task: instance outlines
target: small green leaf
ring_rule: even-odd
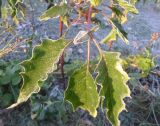
[[[117,31],[118,36],[127,44],[129,43],[128,39],[127,38],[127,34],[122,26],[118,21],[119,20],[113,19],[110,20],[110,21],[112,25]]]
[[[143,55],[137,55],[135,56],[131,56],[129,57],[127,63],[128,61],[128,64],[138,68],[141,70],[142,70],[142,75],[141,73],[142,77],[143,77],[147,76],[149,73],[152,67],[154,67],[154,61],[153,63],[152,58],[148,57],[144,57]]]
[[[54,6],[49,9],[42,14],[39,18],[39,20],[44,21],[42,20],[46,20],[57,17],[58,16],[64,16],[68,13],[70,9],[68,8],[67,4],[62,4],[64,5],[60,5]]]
[[[67,41],[63,40],[64,39],[56,40],[44,39],[41,45],[35,47],[33,51],[33,54],[30,60],[27,60],[21,63],[25,70],[22,74],[21,72],[23,79],[23,85],[20,91],[20,94],[17,102],[18,104],[27,100],[32,94],[33,93],[37,93],[39,90],[40,89],[39,82],[41,82],[47,79],[48,75],[48,73],[51,73],[56,68],[55,64],[57,61],[63,50],[66,46],[67,45]]]
[[[102,2],[102,0],[90,0],[91,4],[94,6],[99,6]]]
[[[104,52],[102,58],[99,63],[97,67],[98,75],[96,79],[96,81],[102,85],[102,88],[100,92],[101,96],[105,97],[104,98],[102,105],[106,110],[107,117],[112,125],[115,126],[119,126],[120,124],[120,122],[118,118],[121,111],[125,109],[125,105],[123,101],[123,98],[131,96],[130,95],[130,91],[126,83],[129,79],[129,78],[126,72],[122,70],[121,61],[119,57],[120,55],[120,53],[114,52]]]
[[[138,14],[138,10],[136,9],[134,5],[131,4],[127,1],[123,0],[119,0],[118,2],[121,7],[127,11],[130,12],[135,13],[133,14]]]
[[[117,32],[115,28],[113,28],[109,34],[108,33],[107,37],[105,37],[102,41],[103,43],[107,43],[111,41],[116,41],[117,36]]]
[[[97,110],[96,110],[99,105],[99,96],[97,90],[96,85],[92,76],[88,70],[87,69],[87,65],[85,65],[78,70],[73,73],[69,80],[69,85],[65,93],[65,99],[69,101],[73,104],[74,109],[77,109],[75,108],[79,107],[85,110],[88,110],[91,116],[96,117],[97,113]]]

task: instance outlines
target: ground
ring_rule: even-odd
[[[30,102],[24,103],[18,107],[13,110],[0,114],[0,126],[40,126],[46,125],[47,126],[99,126],[109,126],[109,122],[105,119],[105,115],[99,109],[99,114],[97,118],[93,118],[83,111],[79,110],[75,113],[72,112],[67,102],[66,107],[58,108],[59,104],[55,106],[49,104],[44,102],[48,101],[53,102],[58,98],[60,101],[60,105],[63,98],[63,90],[61,85],[66,81],[61,78],[56,78],[55,76],[51,75],[52,80],[48,82],[52,85],[48,87],[46,92],[46,87],[41,91],[39,95],[35,96],[37,100],[31,100],[40,106],[40,108],[35,108],[34,103],[32,103],[32,111],[31,109]],[[132,99],[126,99],[125,101],[127,104],[127,108],[129,112],[123,112],[120,117],[122,122],[121,126],[155,126],[160,124],[160,107],[159,109],[160,103],[159,99],[155,98],[152,93],[154,93],[158,96],[160,96],[159,92],[160,86],[160,77],[157,75],[151,74],[146,78],[139,79],[142,86],[134,87],[130,85],[132,92]],[[143,48],[150,40],[153,33],[160,33],[160,5],[155,3],[152,1],[144,4],[141,2],[137,5],[138,11],[139,9],[139,14],[135,15],[130,14],[129,19],[127,24],[125,24],[125,28],[128,34],[129,45],[127,45],[119,39],[113,45],[112,51],[116,50],[120,51],[124,55],[136,54],[140,52]],[[32,0],[32,6],[29,11],[33,14],[27,16],[31,17],[25,22],[18,26],[15,31],[16,35],[21,36],[22,34],[24,38],[30,37],[34,37],[33,42],[33,46],[40,42],[40,38],[48,38],[57,39],[59,35],[58,32],[58,20],[52,20],[45,22],[41,22],[36,19],[40,14],[40,9],[45,9],[46,5],[42,6],[37,4]],[[67,55],[72,58],[66,58],[66,62],[75,60],[79,58],[83,60],[86,58],[86,48],[85,50],[86,45],[84,44],[78,46],[74,45],[72,47],[68,48]],[[15,52],[2,57],[6,60],[17,59],[21,60],[26,58],[25,48],[29,46],[25,44],[21,44]],[[150,46],[152,56],[160,56],[160,39],[152,42]],[[107,25],[104,28],[96,33],[95,34],[97,40],[102,40],[110,30]],[[78,32],[85,27],[83,25],[81,29],[76,26],[75,25],[68,34],[68,38],[74,37]],[[31,118],[31,112],[37,112],[33,114],[35,116],[33,121]],[[9,40],[13,37],[9,34],[5,40]],[[94,59],[96,55],[96,51],[92,51],[93,54],[92,59]],[[145,92],[145,85],[149,86],[149,91]],[[102,48],[108,49],[107,45],[101,44]],[[157,66],[160,65],[160,58],[157,58]],[[41,107],[43,109],[47,109],[45,114],[41,111]],[[39,6],[37,10],[35,10],[32,8]],[[159,70],[159,66],[154,69]],[[154,116],[156,112],[158,116]],[[93,45],[93,50],[96,48]],[[54,110],[49,110],[54,107]],[[4,44],[0,46],[3,48]],[[100,16],[99,18],[103,20]],[[155,112],[153,111],[155,107]],[[61,109],[62,111],[57,110]],[[104,6],[101,7],[105,8]],[[48,118],[47,120],[46,115]]]

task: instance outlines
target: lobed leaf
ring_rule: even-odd
[[[22,73],[21,74],[23,78],[23,85],[20,91],[19,97],[17,103],[20,103],[25,101],[33,94],[31,93],[35,93],[39,92],[40,88],[40,83],[47,79],[48,75],[48,73],[50,73],[54,70],[56,69],[55,63],[56,63],[63,50],[66,46],[67,45],[67,41],[62,39],[58,40],[43,39],[42,44],[35,47],[33,51],[33,55],[32,55],[31,59],[25,61],[20,64],[24,67],[24,72]]]
[[[46,20],[57,17],[58,16],[65,16],[69,11],[70,10],[68,6],[66,5],[68,4],[64,4],[62,5],[57,5],[52,7],[44,12],[39,18],[39,20],[44,21],[42,20]]]
[[[99,96],[97,90],[96,85],[92,76],[88,70],[87,69],[87,65],[85,65],[78,70],[73,73],[69,80],[69,85],[65,93],[65,99],[69,101],[73,104],[74,109],[77,109],[75,108],[79,107],[85,110],[89,111],[90,115],[93,115],[91,116],[96,117],[97,113],[97,110],[96,110],[99,105]]]
[[[104,52],[102,57],[97,67],[98,74],[96,80],[96,81],[102,85],[101,92],[100,90],[100,95],[104,97],[104,100],[101,107],[106,108],[106,114],[108,119],[113,126],[119,126],[120,124],[120,122],[118,118],[121,111],[125,109],[125,105],[123,99],[123,98],[131,96],[130,95],[130,91],[126,83],[129,79],[129,78],[126,72],[122,70],[121,61],[119,57],[120,55],[120,53],[114,52]]]

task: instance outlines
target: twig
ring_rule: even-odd
[[[87,68],[89,71],[90,63],[90,48],[91,42],[91,38],[89,38],[87,45]],[[87,25],[88,23],[87,31],[89,32],[91,28],[91,20],[92,10],[92,6],[90,5],[88,10],[88,14]]]
[[[87,45],[87,68],[89,71],[90,63],[90,47],[91,39],[89,37]]]
[[[100,46],[94,37],[92,33],[89,33],[89,35],[97,48],[101,56],[102,56],[102,50]]]
[[[12,44],[8,47],[4,48],[1,50],[0,51],[0,57],[1,57],[9,53],[15,49],[16,49],[16,48],[19,44],[19,42],[17,42]],[[29,39],[23,39],[25,40],[21,41],[21,44],[23,42],[27,42],[31,40]]]

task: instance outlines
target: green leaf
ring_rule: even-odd
[[[128,11],[124,10],[120,9],[122,8],[117,8],[117,6],[113,6],[109,8],[112,9],[112,17],[116,17],[117,19],[120,23],[120,24],[124,24],[127,20],[127,17]]]
[[[99,6],[102,2],[102,0],[90,0],[91,4],[94,6]]]
[[[118,2],[121,7],[127,11],[130,12],[135,13],[133,14],[138,14],[138,10],[136,9],[134,5],[131,4],[127,1],[123,0],[119,0]]]
[[[102,104],[103,107],[106,108],[106,113],[107,117],[112,125],[117,126],[121,125],[120,124],[120,122],[118,118],[121,111],[125,109],[125,105],[123,101],[123,98],[131,96],[130,95],[130,91],[126,83],[129,79],[129,78],[126,72],[124,71],[123,70],[121,64],[120,53],[114,52],[104,52],[102,57],[97,67],[98,74],[96,80],[96,81],[102,85],[102,88],[100,92],[101,96],[105,97],[104,98],[104,100]]]
[[[11,79],[12,85],[17,85],[21,82],[21,78],[19,74],[15,73],[12,77]]]
[[[8,17],[7,12],[7,8],[5,6],[1,8],[1,16],[3,19],[7,19],[7,15]]]
[[[39,20],[44,21],[42,20],[46,20],[57,17],[58,16],[65,16],[69,11],[70,10],[68,6],[66,5],[68,4],[62,4],[64,5],[60,5],[54,6],[49,9],[42,14],[39,18]]]
[[[110,20],[110,21],[112,25],[117,31],[118,36],[127,44],[129,43],[128,39],[127,38],[127,34],[122,26],[118,21],[119,20],[113,19]]]
[[[130,3],[134,5],[135,5],[138,0],[129,0]]]
[[[5,93],[2,97],[2,101],[0,102],[2,107],[6,107],[6,106],[10,105],[13,100],[13,95],[9,93]]]
[[[22,16],[25,17],[27,9],[24,3],[20,2],[17,2],[15,6],[16,6],[17,11],[21,12]]]
[[[23,0],[7,0],[10,8],[11,10],[11,16],[14,22],[17,24],[19,23],[19,21],[17,17],[17,13],[18,11],[22,12],[22,10],[21,9],[25,10],[23,9],[25,9],[23,5],[23,7],[20,8],[22,9],[18,8],[16,8],[20,5],[19,4],[20,2],[22,6],[22,1]],[[18,5],[18,6],[17,6],[17,5]]]
[[[17,0],[7,0],[8,2],[8,3],[13,10],[15,7],[15,3],[16,5]]]
[[[0,85],[6,85],[10,83],[11,81],[10,76],[5,75],[5,76],[0,77]]]
[[[117,36],[117,32],[115,28],[113,28],[109,34],[102,40],[103,43],[107,43],[111,41],[116,41]]]
[[[64,65],[64,69],[65,73],[69,76],[73,74],[75,70],[81,67],[82,65],[83,67],[84,62],[82,61],[76,60],[74,61],[70,64],[66,64]]]
[[[138,55],[134,56],[131,56],[129,57],[127,63],[128,61],[128,64],[138,68],[143,71],[142,72],[141,74],[143,78],[144,77],[148,75],[152,67],[154,67],[154,61],[153,63],[152,58],[148,57],[144,57],[143,55]]]
[[[39,82],[41,82],[47,79],[48,75],[48,73],[51,73],[56,67],[55,63],[56,63],[59,57],[66,46],[68,42],[62,39],[58,40],[56,40],[44,39],[41,45],[35,47],[33,51],[33,55],[32,55],[31,59],[25,61],[20,64],[24,67],[25,71],[22,73],[21,74],[23,78],[23,85],[20,91],[20,94],[17,103],[20,103],[25,101],[33,94],[31,93],[35,93],[39,92],[40,89]]]
[[[79,107],[85,110],[89,111],[90,115],[93,115],[91,116],[96,117],[97,113],[97,110],[96,110],[99,105],[99,96],[97,90],[96,85],[92,76],[88,70],[87,69],[87,65],[82,66],[84,67],[79,68],[81,69],[75,71],[72,75],[69,80],[69,85],[65,93],[65,99],[69,101],[73,104],[74,109],[77,109],[75,108]]]

